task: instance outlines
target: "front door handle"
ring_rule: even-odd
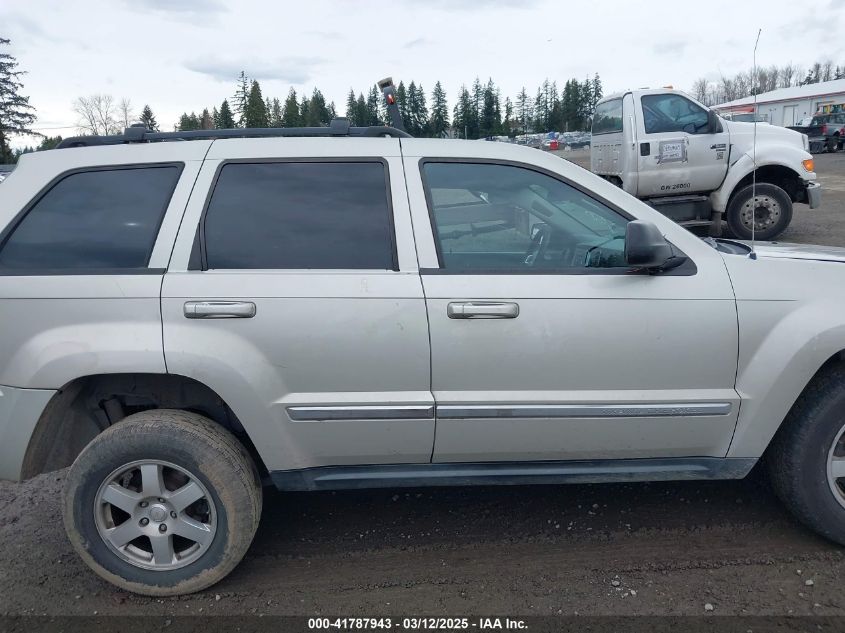
[[[452,319],[507,319],[516,318],[519,314],[519,306],[517,303],[505,302],[450,302],[447,306],[447,316]]]
[[[256,312],[256,304],[251,302],[213,301],[192,301],[184,303],[184,316],[191,319],[238,318],[251,318],[255,316]]]

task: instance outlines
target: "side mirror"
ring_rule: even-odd
[[[712,110],[708,110],[708,133],[712,134],[717,133],[722,131],[722,127],[720,123],[718,115]]]
[[[673,248],[653,223],[637,220],[628,223],[626,227],[625,242],[625,260],[628,265],[641,269],[665,269],[671,260],[671,267],[678,265],[685,259],[676,257]]]

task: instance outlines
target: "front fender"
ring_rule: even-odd
[[[757,169],[767,166],[776,166],[788,168],[795,173],[798,178],[807,181],[813,181],[817,178],[815,172],[807,172],[803,166],[803,160],[812,159],[812,155],[799,148],[790,145],[757,143],[756,160]],[[730,166],[726,177],[720,188],[713,192],[710,197],[712,208],[717,211],[724,212],[732,194],[740,182],[754,171],[755,160],[749,151],[741,155],[738,159],[731,157],[734,161]]]
[[[845,348],[845,298],[832,289],[840,287],[845,274],[845,266],[840,263],[809,261],[735,258],[731,256],[728,266],[737,294],[737,310],[740,334],[739,357],[736,388],[743,400],[734,437],[728,453],[729,457],[760,457],[803,390],[825,362]]]

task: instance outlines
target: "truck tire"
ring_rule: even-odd
[[[837,152],[840,148],[839,137],[835,135],[828,138],[826,142],[827,151],[831,153]]]
[[[734,236],[740,239],[748,240],[752,239],[752,218],[756,218],[756,226],[753,237],[758,240],[772,240],[779,236],[789,225],[791,221],[793,208],[790,196],[779,186],[768,183],[756,183],[756,206],[752,198],[752,184],[747,185],[738,190],[732,197],[727,208],[727,222],[730,230]]]
[[[845,366],[837,365],[814,378],[792,408],[766,455],[767,464],[774,489],[781,500],[801,522],[832,541],[845,545]]]
[[[260,519],[262,496],[258,471],[242,444],[229,432],[203,416],[186,411],[161,409],[132,414],[95,437],[72,464],[64,491],[64,523],[70,541],[85,563],[102,578],[127,591],[152,596],[167,596],[197,592],[221,580],[240,562],[252,540]]]

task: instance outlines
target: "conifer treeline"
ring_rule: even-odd
[[[513,100],[506,95],[503,100],[500,88],[490,79],[484,84],[477,77],[471,86],[462,85],[455,105],[450,114],[446,92],[438,80],[428,96],[422,85],[412,81],[407,86],[401,81],[396,89],[397,102],[407,131],[415,137],[439,137],[450,135],[473,139],[535,132],[584,130],[588,128],[596,103],[602,96],[602,82],[597,73],[593,78],[582,81],[570,78],[559,91],[556,81],[544,80],[533,99],[523,87]],[[182,114],[176,126],[179,131],[209,129],[315,126],[325,126],[338,115],[334,102],[327,103],[321,91],[316,87],[310,95],[299,95],[292,87],[283,103],[277,98],[264,97],[258,80],[252,80],[242,71],[239,77],[234,95],[211,109]],[[380,90],[374,84],[366,93],[349,90],[344,114],[354,126],[389,125],[388,118]]]

